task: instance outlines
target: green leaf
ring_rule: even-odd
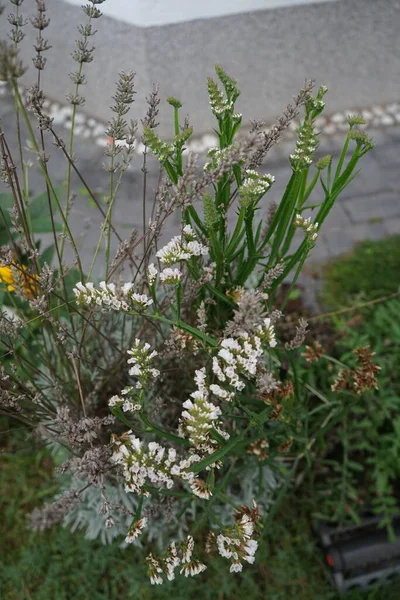
[[[14,198],[13,194],[9,193],[0,193],[0,206],[1,208],[4,212],[9,210],[13,208],[14,202]]]
[[[53,225],[51,221],[47,218],[39,218],[32,221],[31,224],[32,231],[36,233],[53,233]],[[62,225],[58,222],[54,222],[54,229],[57,233],[62,231]]]
[[[49,246],[41,253],[40,257],[40,261],[41,265],[45,265],[43,264],[46,263],[49,265],[51,265],[53,258],[55,250],[55,245],[53,244]]]
[[[29,210],[30,218],[32,222],[45,217],[50,217],[48,197],[47,191],[46,191],[32,199],[29,203]],[[56,197],[61,197],[63,190],[63,186],[59,186],[55,188]],[[51,194],[51,201],[53,213],[57,212],[57,206],[53,196]]]

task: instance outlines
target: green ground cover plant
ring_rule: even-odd
[[[331,306],[348,305],[357,301],[371,300],[397,292],[399,288],[400,236],[392,236],[381,240],[365,240],[358,243],[355,250],[347,255],[327,266],[325,273],[325,285],[322,297],[325,306]]]

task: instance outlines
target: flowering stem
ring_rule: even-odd
[[[211,464],[217,461],[222,459],[225,455],[232,451],[234,447],[238,445],[244,438],[247,433],[254,426],[251,423],[239,436],[230,442],[220,449],[205,458],[197,463],[191,466],[190,471],[194,473],[198,473],[207,467]],[[267,420],[269,415],[269,408],[260,413],[259,418],[259,422],[260,424]]]
[[[141,422],[147,427],[149,431],[157,433],[162,437],[178,443],[182,445],[189,446],[191,445],[189,441],[174,434],[168,432],[152,423],[148,417],[142,412],[138,412],[138,416]]]
[[[30,138],[36,152],[47,184],[55,201],[65,227],[68,236],[74,251],[75,256],[82,279],[83,277],[83,270],[79,254],[65,215],[63,211],[59,200],[46,168],[45,162],[41,156],[41,152],[40,150],[28,116],[25,109],[24,104],[18,89],[18,86],[15,80],[12,80],[12,84],[15,95],[21,108],[22,114],[29,133]]]
[[[143,316],[145,316],[151,319],[156,319],[171,326],[176,327],[185,331],[191,334],[198,339],[202,341],[207,343],[210,347],[216,348],[220,346],[217,341],[203,332],[188,325],[179,320],[177,321],[173,321],[167,318],[160,315],[151,315],[147,314]]]

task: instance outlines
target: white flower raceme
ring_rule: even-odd
[[[177,268],[165,268],[160,274],[160,279],[162,283],[167,284],[177,284],[182,278],[182,272]]]
[[[276,341],[274,328],[270,318],[265,318],[262,325],[258,327],[254,335],[250,335],[243,331],[238,338],[225,338],[221,343],[221,348],[218,352],[217,356],[213,356],[212,370],[219,383],[214,383],[209,386],[209,390],[216,396],[222,400],[231,401],[237,392],[244,389],[245,383],[241,378],[251,379],[255,377],[257,368],[257,363],[263,352],[262,344],[264,343],[272,347],[276,346]]]
[[[170,489],[174,486],[174,478],[187,482],[191,485],[195,478],[194,474],[190,469],[192,465],[200,460],[200,455],[192,454],[185,459],[179,460],[175,449],[171,448],[168,449],[155,442],[148,443],[147,448],[130,430],[120,438],[114,437],[115,451],[112,457],[113,462],[122,466],[126,491],[148,496],[150,492],[146,491],[146,485],[156,485],[163,488]]]
[[[246,177],[239,189],[240,201],[243,206],[247,206],[261,198],[269,189],[275,180],[275,177],[269,174],[261,175],[253,170],[246,170]]]
[[[141,310],[146,308],[153,303],[153,300],[147,296],[148,295],[135,293],[131,295],[131,300],[134,308]]]
[[[208,248],[200,243],[190,225],[187,225],[183,228],[182,235],[174,237],[166,246],[159,250],[156,254],[160,261],[168,266],[170,266],[178,262],[189,260],[192,256],[208,255]]]
[[[254,555],[257,549],[258,545],[257,541],[251,538],[254,532],[254,522],[248,514],[244,514],[236,524],[234,528],[218,535],[216,541],[219,554],[223,557],[231,560],[230,572],[241,572],[243,567],[242,562],[245,561],[250,564],[254,563]]]
[[[215,440],[210,437],[210,432],[214,429],[220,431],[219,426],[220,424],[218,420],[221,414],[221,409],[209,401],[209,393],[206,379],[205,368],[195,371],[195,382],[197,386],[197,390],[190,394],[190,399],[186,400],[183,404],[184,409],[181,415],[180,426],[180,430],[185,437],[190,440],[196,451],[202,454],[209,454],[215,451],[217,445]],[[206,497],[207,492],[200,490],[201,486],[196,485],[191,488],[198,497]]]
[[[129,529],[125,539],[126,544],[127,543],[131,543],[140,536],[144,528],[147,524],[147,520],[146,517],[144,517],[133,523]]]
[[[277,343],[275,335],[275,330],[271,318],[265,318],[262,325],[258,326],[258,335],[264,343],[268,344],[271,347],[276,347]]]
[[[212,495],[211,489],[209,484],[208,484],[204,481],[198,478],[197,478],[195,479],[194,479],[191,485],[192,490],[195,495],[202,499],[208,500]]]
[[[299,214],[297,214],[294,221],[294,226],[302,228],[305,233],[307,238],[310,243],[315,243],[318,236],[318,230],[319,224],[318,222],[312,223],[311,218],[306,218]]]
[[[151,286],[152,285],[155,283],[157,276],[158,272],[154,265],[154,263],[150,263],[147,269],[147,276],[148,282]]]
[[[149,573],[150,581],[152,585],[161,585],[163,582],[161,575],[163,572],[160,562],[152,556],[151,552],[146,558],[146,562],[148,563],[148,569]]]
[[[129,371],[129,375],[137,377],[138,380],[136,384],[136,389],[141,389],[149,378],[155,378],[159,376],[160,372],[151,366],[152,360],[158,354],[155,350],[151,351],[151,347],[148,343],[144,343],[137,339],[136,339],[133,347],[126,352],[131,356],[127,362],[132,365]]]
[[[77,283],[73,290],[78,304],[86,304],[90,306],[98,306],[104,309],[114,310],[118,311],[143,310],[153,303],[153,300],[144,294],[132,293],[133,283],[125,283],[121,288],[117,289],[115,284],[101,281],[98,288],[94,288],[94,284],[89,282],[85,284],[81,282]]]
[[[130,412],[137,411],[141,409],[141,404],[131,402],[128,398],[121,398],[116,394],[109,399],[108,404],[111,407],[121,407],[124,412]]]
[[[206,566],[200,562],[197,558],[193,557],[194,543],[193,537],[189,535],[186,540],[177,545],[174,541],[168,547],[166,558],[156,558],[150,553],[146,559],[149,569],[148,573],[152,584],[161,585],[163,582],[161,575],[165,575],[169,581],[175,579],[175,569],[181,565],[180,573],[187,577],[197,575],[205,570]]]

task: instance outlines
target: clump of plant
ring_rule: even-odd
[[[315,120],[324,108],[324,85],[313,96],[313,84],[309,81],[271,129],[256,120],[247,136],[240,133],[242,116],[234,111],[239,92],[236,81],[217,65],[216,78],[207,80],[210,105],[217,122],[218,146],[209,150],[207,163],[201,168],[194,153],[185,154],[185,145],[193,132],[187,121],[180,118],[181,101],[170,97],[175,130],[173,140],[162,140],[156,131],[159,101],[157,87],[148,98],[148,112],[142,120],[127,120],[134,98],[134,73],[120,73],[107,132],[111,141],[106,150],[109,188],[105,209],[75,166],[73,124],[68,145],[60,138],[44,108],[42,53],[49,48],[42,34],[48,23],[43,0],[37,0],[36,83],[29,89],[27,107],[19,91],[18,78],[23,70],[17,55],[23,21],[17,0],[17,14],[9,18],[13,26],[13,44],[5,45],[1,76],[9,82],[14,95],[17,123],[22,119],[30,137],[30,150],[36,157],[44,179],[43,215],[51,225],[53,244],[42,253],[34,224],[35,201],[29,197],[23,147],[16,161],[4,134],[0,133],[2,159],[1,174],[9,190],[1,217],[8,240],[1,248],[1,277],[5,308],[0,323],[2,362],[1,411],[27,424],[59,452],[58,474],[69,474],[69,486],[61,496],[31,514],[33,528],[41,530],[63,520],[84,505],[76,521],[81,524],[85,506],[98,506],[102,531],[124,532],[126,543],[159,540],[146,559],[152,584],[174,579],[177,572],[187,577],[201,573],[214,552],[226,559],[230,572],[240,572],[245,563],[253,563],[268,509],[285,476],[284,459],[290,448],[297,455],[293,470],[305,455],[303,430],[307,409],[296,365],[297,351],[304,342],[308,324],[300,319],[294,338],[281,344],[278,325],[289,294],[278,307],[275,300],[279,285],[290,273],[294,284],[335,200],[353,178],[360,158],[373,147],[367,135],[355,129],[361,118],[349,117],[349,131],[336,166],[330,156],[313,163],[318,141]],[[150,216],[143,210],[143,231],[123,240],[113,223],[113,211],[124,172],[132,161],[137,142],[143,142],[143,207],[148,193],[146,159],[149,151],[158,158],[162,175]],[[104,219],[91,267],[86,274],[70,224],[71,172],[75,171]],[[292,173],[280,204],[265,208],[274,175],[260,173],[263,159],[301,109],[304,113],[295,149],[289,158]],[[74,57],[79,69],[72,76],[75,91],[68,97],[74,112],[85,102],[80,93],[92,55],[92,20],[100,17],[99,0],[91,0],[83,9],[87,17]],[[66,197],[53,183],[47,148],[49,141],[67,158]],[[160,242],[166,220],[175,212],[181,216],[181,227],[167,244]],[[104,247],[103,281],[93,279],[94,265]],[[64,264],[65,244],[72,246],[74,264]],[[28,110],[37,118],[38,132],[31,125]],[[114,257],[111,251],[114,236],[120,244]],[[296,243],[295,230],[303,232]],[[62,230],[58,235],[57,216]]]
[[[332,355],[327,356],[318,342],[306,348],[305,357],[312,367],[307,374],[307,381],[322,392],[327,402],[311,411],[313,427],[317,427],[322,420],[325,424],[325,434],[318,439],[312,450],[313,469],[309,473],[313,497],[317,498],[316,517],[342,523],[349,519],[358,521],[361,513],[372,512],[381,517],[381,525],[386,527],[393,537],[392,518],[398,510],[397,494],[400,472],[399,435],[400,381],[398,373],[400,324],[399,317],[400,304],[398,298],[365,307],[360,314],[349,319],[340,315],[336,317],[335,332],[337,339]],[[374,354],[378,359],[375,365]]]
[[[399,290],[400,284],[399,272],[400,268],[400,236],[392,236],[381,240],[366,240],[359,243],[351,253],[327,265],[324,273],[325,283],[323,294],[323,301],[328,306],[346,305],[356,301],[371,300],[395,293]]]

